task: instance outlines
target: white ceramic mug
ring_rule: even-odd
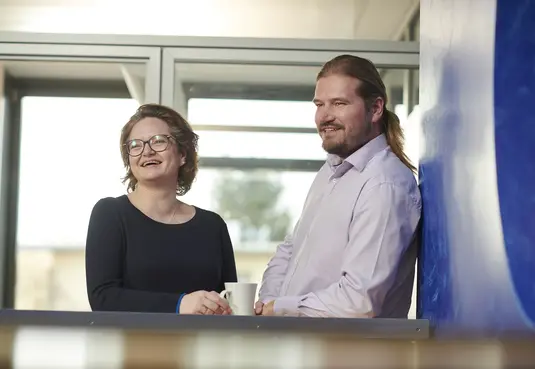
[[[225,283],[225,290],[220,293],[220,296],[228,301],[234,315],[255,315],[254,308],[255,299],[257,287],[257,283],[243,283],[239,282],[231,283]]]

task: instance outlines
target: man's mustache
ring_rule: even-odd
[[[338,129],[342,129],[345,128],[341,125],[330,122],[325,122],[320,124],[320,130],[322,130],[328,128]]]

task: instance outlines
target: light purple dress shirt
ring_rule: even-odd
[[[417,246],[417,230],[421,214],[421,197],[414,175],[393,153],[387,143],[384,135],[380,135],[344,160],[331,154],[316,176],[307,196],[300,218],[295,227],[292,235],[279,245],[264,274],[259,294],[260,301],[266,303],[275,299],[274,310],[277,315],[324,317],[367,317],[406,318],[411,304]]]

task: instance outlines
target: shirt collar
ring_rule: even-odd
[[[364,169],[370,160],[378,153],[388,147],[385,135],[383,133],[377,137],[373,139],[366,144],[355,152],[345,159],[333,154],[328,154],[327,161],[332,169],[333,169],[344,162],[347,162],[360,172]]]

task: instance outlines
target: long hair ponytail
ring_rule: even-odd
[[[404,135],[403,130],[401,126],[400,121],[396,114],[385,108],[384,107],[383,118],[383,124],[382,130],[386,137],[387,142],[389,145],[392,151],[399,159],[403,164],[409,168],[412,172],[416,174],[417,170],[408,157],[404,151]]]

